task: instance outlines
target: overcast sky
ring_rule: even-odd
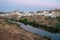
[[[32,11],[43,10],[47,10],[56,8],[60,8],[60,0],[0,0],[0,11],[12,11],[16,10],[25,11]]]

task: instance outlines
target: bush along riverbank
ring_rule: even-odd
[[[47,25],[42,25],[41,23],[41,25],[35,22],[36,21],[29,22],[26,18],[22,18],[18,21],[26,25],[31,25],[33,27],[39,28],[43,29],[52,33],[60,33],[60,29],[59,31],[58,28],[54,27],[56,28],[45,26]],[[57,24],[56,26],[58,26]]]
[[[47,40],[49,39],[42,37],[44,36],[39,36],[34,34],[30,32],[28,32],[20,28],[15,24],[14,25],[13,21],[9,20],[0,19],[0,40]],[[7,22],[8,21],[10,22]],[[17,23],[17,22],[16,21],[16,23]]]
[[[10,19],[8,17],[7,19],[4,19],[4,21],[8,22],[9,24],[14,24],[17,25],[20,28],[20,25],[16,23],[13,23],[13,21]],[[43,38],[45,38],[46,40],[51,40],[51,37],[46,37],[46,36],[43,36]],[[39,36],[39,35],[35,34],[36,35]],[[25,24],[26,26],[27,24]],[[15,21],[14,21],[15,22]],[[21,22],[22,23],[22,22]],[[27,31],[26,31],[27,32]]]
[[[10,24],[14,24],[18,26],[20,29],[20,25],[18,23],[14,23],[10,21],[14,21],[8,18],[5,18],[7,19],[3,19]]]

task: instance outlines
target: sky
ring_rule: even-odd
[[[13,11],[17,10],[26,12],[31,11],[35,11],[44,10],[48,10],[58,8],[59,10],[60,6],[60,0],[0,0],[0,11]]]

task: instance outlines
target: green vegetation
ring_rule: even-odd
[[[60,29],[59,31],[60,27],[60,22],[55,24],[55,27],[49,27],[45,25],[42,25],[41,23],[41,25],[35,22],[36,21],[29,22],[26,18],[22,18],[18,21],[26,25],[31,25],[33,27],[40,28],[53,33],[60,33]],[[20,26],[18,24],[10,22],[7,20],[15,21],[16,23],[17,20],[11,18],[7,18],[4,20],[11,24],[17,24],[15,25]]]
[[[4,18],[5,20],[9,20],[17,22],[18,21],[14,18]]]
[[[57,21],[59,21],[60,23],[60,17],[56,17]]]
[[[26,26],[28,22],[27,19],[23,19],[23,18],[19,20],[19,22],[24,23]]]
[[[60,22],[58,23],[56,23],[55,28],[60,28]]]
[[[25,24],[26,25],[31,25],[33,27],[40,28],[48,31],[54,33],[60,33],[60,31],[57,29],[60,27],[60,23],[57,23],[55,28],[46,26],[47,25],[42,25],[41,23],[41,25],[35,22],[36,21],[29,22],[26,18],[22,18],[18,21]]]
[[[20,25],[16,23],[10,22],[9,20],[13,21],[11,20],[13,19],[11,19],[5,18],[7,19],[3,19],[10,24],[14,24],[18,26],[19,28]]]
[[[44,36],[44,38],[48,38],[46,39],[51,40],[51,37],[48,37]]]

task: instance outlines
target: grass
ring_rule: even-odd
[[[25,18],[23,18],[18,21],[26,25],[31,25],[33,27],[39,28],[43,29],[52,33],[60,33],[60,30],[59,32],[58,28],[48,27],[49,26],[43,25],[41,23],[41,25],[35,22],[35,21],[30,22]],[[59,26],[60,28],[60,23],[56,24],[56,27]]]
[[[8,20],[12,20],[11,21],[13,20],[6,18],[8,19],[3,19],[10,24],[14,24],[18,26],[20,29],[20,25],[16,23],[13,23]]]

